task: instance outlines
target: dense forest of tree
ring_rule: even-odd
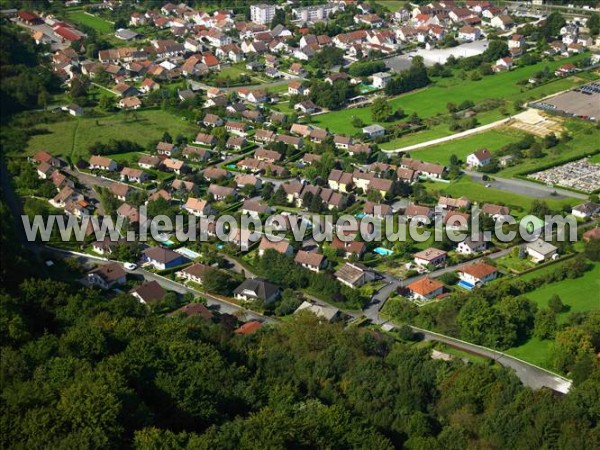
[[[0,29],[0,76],[3,80],[0,84],[0,93],[2,100],[0,104],[0,109],[3,120],[13,113],[27,109],[45,106],[49,99],[49,93],[57,91],[59,84],[58,79],[46,68],[39,64],[39,55],[36,51],[34,42],[25,30],[21,30],[3,23]]]

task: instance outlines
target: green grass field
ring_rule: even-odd
[[[555,147],[545,151],[545,156],[538,159],[524,159],[517,166],[504,168],[497,174],[504,177],[515,175],[533,170],[537,167],[544,166],[553,163],[557,164],[576,156],[584,156],[589,153],[600,148],[600,134],[594,125],[580,120],[572,119],[564,122],[567,131],[572,137],[572,141],[561,143]],[[460,160],[465,161],[467,155],[480,148],[487,148],[493,152],[508,144],[517,142],[524,134],[512,127],[501,127],[445,143],[416,150],[411,152],[413,158],[441,164],[448,164],[451,155],[455,154]],[[600,162],[600,153],[591,159],[595,162]]]
[[[533,337],[523,344],[521,346],[512,348],[505,351],[508,354],[529,362],[551,370],[553,369],[550,360],[553,346],[553,342],[549,340],[543,340]]]
[[[451,155],[456,155],[460,160],[464,162],[469,154],[481,148],[486,148],[493,152],[510,143],[516,142],[522,138],[523,134],[514,129],[506,128],[502,128],[484,132],[438,145],[412,151],[411,156],[416,159],[445,165],[449,164]]]
[[[564,322],[572,312],[582,312],[600,308],[600,263],[595,263],[593,269],[585,273],[583,277],[571,279],[545,285],[538,289],[524,296],[537,303],[539,307],[546,308],[550,297],[555,294],[559,296],[564,304],[569,306],[569,310],[559,314],[557,318],[558,322]],[[537,338],[531,338],[521,346],[509,349],[507,353],[538,365],[552,369],[550,360],[552,352],[553,342],[549,340],[541,340]],[[523,276],[529,278],[541,275],[536,271]],[[554,265],[549,267],[554,269]]]
[[[552,70],[566,63],[576,61],[586,56],[584,54],[555,61],[543,61],[535,65],[518,68],[512,71],[484,77],[480,81],[462,80],[455,77],[439,80],[434,84],[426,88],[401,95],[389,101],[393,109],[402,108],[407,115],[417,111],[420,117],[425,118],[447,113],[446,105],[450,102],[458,104],[468,99],[476,103],[489,99],[503,99],[509,101],[534,99],[546,96],[584,82],[586,80],[573,77],[569,77],[529,90],[525,90],[516,82],[526,80],[533,74],[548,67]],[[346,109],[321,115],[313,119],[314,123],[337,133],[354,134],[356,130],[351,123],[352,117],[358,117],[368,124],[372,122],[370,107],[364,108]]]
[[[405,1],[399,0],[379,0],[374,3],[376,3],[385,7],[391,12],[394,12],[400,10],[406,3]]]
[[[575,279],[570,279],[545,285],[538,289],[525,295],[529,300],[536,302],[540,308],[547,308],[549,298],[555,294],[559,296],[564,304],[569,306],[568,310],[559,314],[557,319],[563,323],[571,313],[588,311],[594,309],[600,308],[600,263],[595,263],[593,269],[585,273],[582,277]]]
[[[598,153],[590,158],[590,161],[594,163],[600,163],[600,153]]]
[[[105,34],[112,33],[114,30],[114,25],[102,18],[97,16],[87,14],[80,10],[75,10],[73,11],[69,11],[67,15],[67,19],[77,24],[81,24],[89,27],[95,29],[98,33]]]
[[[54,154],[65,156],[70,155],[75,163],[80,157],[87,158],[88,154],[87,149],[96,142],[107,142],[111,139],[125,139],[137,142],[143,146],[161,138],[166,130],[175,138],[179,133],[192,138],[197,132],[198,128],[170,113],[162,110],[142,110],[136,112],[137,120],[133,114],[127,114],[120,112],[98,118],[94,117],[67,118],[63,121],[46,125],[40,125],[39,129],[47,129],[50,133],[32,136],[25,150],[27,156],[40,149],[45,149]]]
[[[410,133],[397,139],[393,139],[380,145],[381,148],[387,150],[391,150],[416,144],[455,134],[457,132],[450,130],[449,122],[443,122],[437,125],[432,125],[425,130],[414,133]],[[504,117],[498,109],[478,113],[476,117],[478,122],[479,126],[488,124],[501,119]]]

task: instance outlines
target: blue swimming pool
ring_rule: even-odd
[[[164,245],[169,247],[175,245],[175,242],[171,241],[173,240],[168,239],[167,240],[160,242]]]
[[[220,243],[217,243],[216,246],[217,249],[222,249],[224,248],[224,244]]]
[[[225,166],[227,167],[225,168],[230,169],[235,169],[238,167],[234,164],[229,164]]]
[[[356,212],[355,217],[356,217],[360,219],[364,218],[366,216],[365,213],[361,212],[357,213]]]
[[[460,280],[457,285],[459,285],[458,286],[470,291],[471,290],[474,288],[474,285],[464,280]]]
[[[373,250],[373,251],[378,254],[384,256],[389,256],[393,254],[393,251],[382,247],[378,247]]]

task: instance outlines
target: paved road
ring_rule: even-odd
[[[276,323],[276,320],[253,311],[244,308],[210,293],[202,292],[181,283],[159,275],[139,267],[135,270],[126,272],[143,277],[147,281],[156,281],[164,288],[182,294],[191,293],[206,300],[207,305],[217,309],[222,313],[233,314],[237,316],[244,316],[244,320],[257,320],[270,323]],[[113,261],[109,261],[103,258],[99,257],[71,252],[66,250],[43,246],[44,250],[53,253],[58,257],[66,257],[70,256],[75,258],[85,267],[92,267],[96,265],[103,265]]]
[[[551,198],[557,199],[574,198],[585,200],[589,198],[584,194],[544,185],[521,179],[511,179],[503,178],[491,175],[493,181],[483,181],[483,174],[478,172],[468,171],[464,171],[473,181],[485,185],[489,184],[491,188],[529,197],[546,199]]]
[[[489,358],[494,360],[501,365],[513,369],[516,375],[521,381],[525,385],[533,389],[539,389],[545,387],[563,393],[567,393],[570,389],[572,382],[565,378],[557,375],[507,354],[436,333],[416,327],[411,327],[414,331],[423,335],[425,340],[441,342],[464,351]]]

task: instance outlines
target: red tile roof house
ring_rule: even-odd
[[[103,289],[110,289],[116,285],[120,285],[126,283],[126,273],[119,263],[115,262],[100,266],[98,268],[94,269],[87,274],[86,280],[89,285],[97,286]]]
[[[117,215],[120,216],[125,217],[129,222],[133,224],[135,223],[139,223],[139,214],[138,209],[124,202],[117,210]]]
[[[439,249],[433,248],[428,248],[428,249],[418,252],[414,254],[414,261],[416,265],[422,266],[426,266],[430,265],[434,266],[438,266],[442,264],[446,261],[447,256],[447,252]]]
[[[200,284],[202,284],[205,276],[210,267],[201,263],[196,263],[192,265],[185,268],[180,271],[176,272],[177,277],[185,280],[194,282]]]
[[[458,254],[468,255],[483,251],[487,248],[487,242],[483,238],[483,236],[478,234],[478,235],[469,236],[463,241],[458,244],[456,250]]]
[[[173,172],[179,175],[187,170],[187,165],[182,161],[168,158],[163,160],[161,165],[165,170],[169,172]]]
[[[180,197],[186,198],[187,195],[192,194],[197,194],[199,189],[195,183],[191,181],[187,181],[179,179],[175,179],[171,184],[171,194],[176,195]]]
[[[258,201],[250,200],[245,200],[243,204],[240,209],[241,209],[242,214],[246,214],[254,218],[259,218],[260,214],[265,214],[270,212],[271,210],[269,206],[263,204]]]
[[[116,197],[123,202],[126,202],[128,197],[131,192],[132,188],[131,188],[125,184],[121,183],[112,183],[109,188],[110,192]]]
[[[180,315],[184,315],[190,317],[196,317],[198,316],[207,321],[211,321],[214,319],[214,315],[207,307],[200,303],[190,303],[182,307],[170,314],[172,316]]]
[[[260,129],[256,131],[254,137],[255,142],[260,143],[266,143],[273,142],[275,139],[275,134],[273,131]]]
[[[272,163],[280,161],[282,159],[282,155],[279,152],[262,148],[256,150],[254,157],[259,160],[268,162]]]
[[[225,125],[225,129],[229,132],[235,134],[239,136],[246,136],[247,134],[248,126],[246,123],[233,121],[228,121]]]
[[[162,189],[160,189],[149,196],[147,201],[146,202],[147,205],[149,201],[154,201],[159,199],[160,197],[169,203],[172,201],[172,196],[166,190]]]
[[[36,152],[34,156],[31,159],[38,164],[40,164],[44,162],[54,167],[60,167],[61,165],[60,161],[59,159],[54,157],[50,154],[43,150],[39,150],[41,151]]]
[[[203,120],[203,125],[213,127],[218,126],[222,126],[223,124],[223,120],[218,116],[217,115],[208,113],[209,114],[206,114]]]
[[[144,170],[125,167],[120,171],[120,177],[121,181],[141,183],[148,179],[148,174],[143,171]]]
[[[487,165],[491,162],[492,154],[486,149],[479,149],[473,153],[468,155],[466,161],[468,166],[475,167],[482,167]]]
[[[142,303],[147,305],[155,303],[163,299],[167,292],[162,288],[158,282],[153,280],[154,281],[146,282],[128,292]]]
[[[360,259],[366,251],[367,247],[364,242],[356,241],[343,241],[336,236],[330,244],[330,248],[332,248],[343,253],[345,259],[349,258],[353,255]]]
[[[189,197],[185,205],[184,204],[184,209],[189,213],[196,216],[201,217],[206,217],[210,214],[212,210],[210,206],[206,200],[190,197]]]
[[[470,214],[452,211],[445,214],[443,222],[447,230],[467,230],[469,225],[470,218]]]
[[[211,195],[217,201],[225,200],[224,199],[229,196],[236,197],[236,192],[234,188],[226,186],[222,186],[215,184],[211,184],[208,188],[207,193]]]
[[[171,143],[165,142],[159,142],[156,147],[156,150],[158,154],[162,155],[171,156],[172,154],[176,149],[175,145]]]
[[[263,323],[256,321],[250,321],[237,328],[234,332],[235,334],[242,335],[248,335],[253,334],[259,330],[263,325]]]
[[[297,254],[295,258],[295,262],[303,267],[307,269],[319,273],[326,265],[327,260],[325,256],[317,253],[300,250]]]
[[[37,173],[39,178],[44,179],[48,179],[55,170],[56,169],[49,164],[45,162],[40,162],[38,166],[37,167]]]
[[[93,155],[89,161],[89,168],[93,170],[95,169],[109,171],[113,171],[117,170],[118,165],[117,165],[116,161],[112,160],[112,159],[96,155]]]
[[[150,247],[143,251],[144,260],[158,270],[163,270],[181,265],[190,261],[182,255],[166,248],[156,247]]]
[[[483,262],[477,262],[475,263],[463,265],[458,271],[459,278],[476,287],[482,286],[484,284],[497,278],[498,274],[497,268]]]
[[[426,206],[417,205],[410,203],[406,209],[404,214],[407,219],[420,218],[421,220],[425,220],[425,217],[431,219],[433,215],[432,209]]]
[[[157,168],[161,160],[157,157],[152,155],[143,155],[139,158],[138,163],[138,165],[143,169],[152,169]]]
[[[215,167],[210,167],[205,170],[204,169],[203,175],[206,180],[213,181],[228,177],[230,173],[226,170],[221,168]]]
[[[194,141],[195,144],[203,145],[212,147],[216,145],[217,143],[217,139],[213,136],[209,134],[203,133],[198,133]]]
[[[204,148],[195,147],[191,146],[185,146],[182,151],[182,156],[187,159],[199,161],[208,161],[212,155],[211,151]]]
[[[225,145],[227,149],[238,150],[238,151],[243,149],[247,144],[247,142],[245,138],[241,136],[233,136],[229,137]]]
[[[259,256],[263,256],[267,250],[273,250],[279,253],[291,256],[294,254],[294,250],[290,243],[286,240],[275,241],[269,240],[265,235],[261,239],[258,252]]]
[[[412,283],[407,286],[407,290],[409,291],[412,298],[418,300],[429,300],[438,296],[443,293],[444,285],[436,280],[428,278],[423,278],[419,280]]]

